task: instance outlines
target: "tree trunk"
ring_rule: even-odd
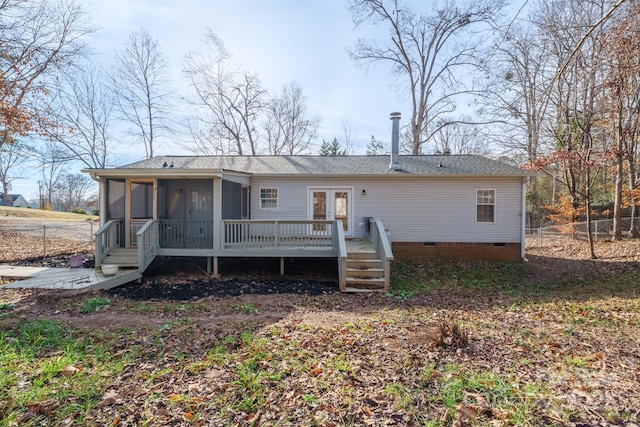
[[[637,205],[636,205],[639,201],[635,196],[634,192],[637,188],[637,183],[636,179],[635,166],[636,156],[635,158],[634,150],[628,150],[628,186],[630,191],[632,195],[631,206],[631,222],[629,231],[632,238],[636,238],[640,237],[640,225],[635,227],[635,220],[637,212]]]
[[[615,192],[614,197],[614,218],[613,225],[614,233],[613,240],[618,241],[622,239],[622,205],[623,172],[623,156],[621,144],[617,144],[619,149],[616,158]]]
[[[590,196],[587,196],[585,202],[586,211],[587,231],[587,235],[590,251],[590,259],[598,259],[595,253],[594,244],[592,225],[591,216],[591,205]]]

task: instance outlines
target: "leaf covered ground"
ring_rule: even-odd
[[[392,293],[347,295],[336,292],[222,296],[216,294],[178,298],[133,299],[114,292],[80,293],[0,289],[0,353],[0,425],[118,425],[287,426],[398,425],[402,426],[541,425],[640,425],[640,333],[640,244],[635,241],[598,244],[599,261],[586,261],[579,243],[530,249],[528,263],[395,263]],[[203,273],[195,270],[154,282],[175,292]],[[249,280],[273,279],[268,273],[256,272]]]

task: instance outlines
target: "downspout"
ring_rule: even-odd
[[[528,262],[525,251],[526,241],[525,226],[526,228],[526,180],[527,179],[523,178],[521,188],[521,258],[523,262]]]
[[[90,177],[99,184],[99,226],[102,227],[106,222],[106,214],[108,209],[107,200],[107,191],[106,180],[103,179],[96,176],[95,172],[89,172]]]

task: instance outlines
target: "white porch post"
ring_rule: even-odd
[[[131,179],[125,179],[125,216],[124,220],[125,240],[125,247],[130,247],[132,239],[131,238]]]
[[[222,178],[214,178],[213,181],[213,248],[216,252],[223,248],[224,232],[222,225]]]
[[[99,184],[99,223],[101,227],[106,223],[108,211],[108,194],[107,187],[105,179],[100,179]]]

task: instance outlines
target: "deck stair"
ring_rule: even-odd
[[[109,253],[102,262],[102,264],[115,264],[122,268],[138,268],[139,264],[138,259],[138,252],[137,248],[115,248],[109,252]]]
[[[348,250],[347,256],[346,279],[346,292],[360,292],[385,291],[385,271],[383,263],[378,253],[371,249]]]

